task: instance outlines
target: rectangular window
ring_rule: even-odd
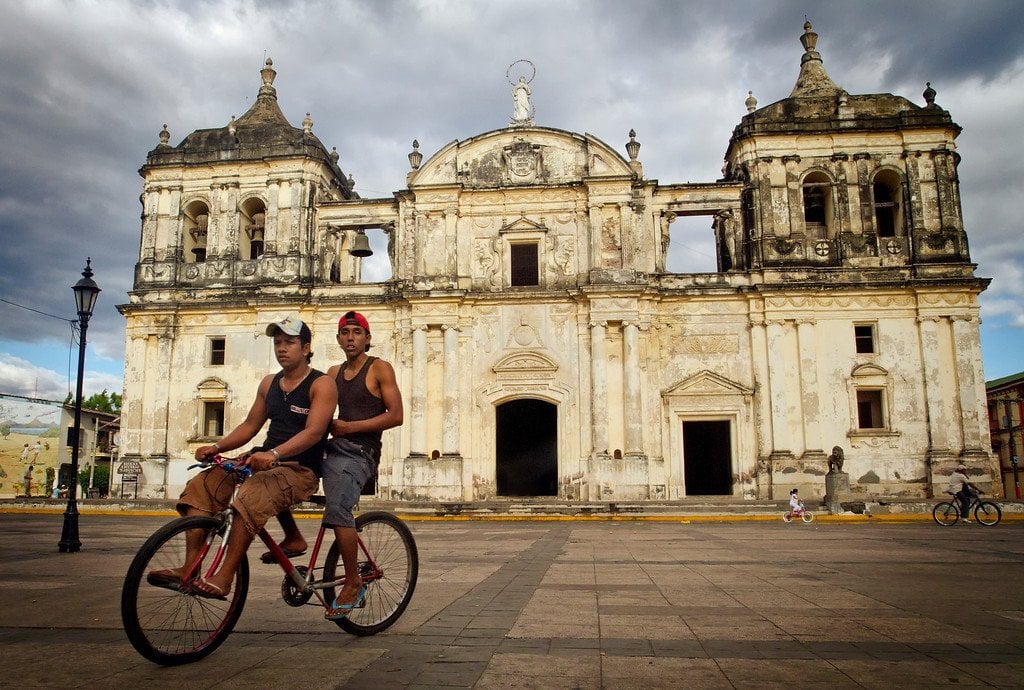
[[[875,324],[862,324],[858,325],[854,324],[856,354],[875,354],[877,351],[875,345]]]
[[[221,337],[215,337],[209,339],[209,365],[223,365],[225,362],[225,338]]]
[[[859,429],[882,429],[886,428],[884,413],[882,390],[857,390],[858,425]]]
[[[203,405],[204,422],[203,425],[203,435],[207,437],[219,437],[223,435],[224,423],[224,401],[206,401]]]
[[[538,248],[536,244],[530,243],[510,244],[511,256],[511,286],[539,286],[538,257]]]

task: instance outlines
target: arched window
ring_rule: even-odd
[[[206,261],[209,209],[204,201],[193,201],[185,206],[183,224],[183,256],[185,263],[201,263]]]
[[[872,188],[875,224],[875,229],[879,237],[893,237],[902,234],[903,221],[902,208],[902,185],[898,174],[890,170],[883,170],[876,175]]]
[[[808,238],[825,239],[832,235],[832,222],[833,210],[831,190],[831,181],[823,172],[812,172],[805,177],[802,185],[803,199],[803,211],[806,234]]]
[[[243,260],[255,260],[263,254],[265,249],[265,204],[261,199],[254,197],[245,200],[241,205],[239,218],[242,231],[239,236],[239,258]]]

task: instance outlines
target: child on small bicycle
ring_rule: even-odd
[[[804,511],[804,506],[803,502],[799,500],[798,493],[798,489],[795,488],[790,491],[790,505],[791,511],[794,515],[798,515]]]

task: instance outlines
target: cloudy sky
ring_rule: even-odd
[[[716,180],[732,128],[745,113],[744,100],[750,90],[763,106],[788,96],[798,75],[804,17],[811,19],[827,71],[850,94],[892,92],[921,105],[926,81],[937,90],[937,101],[965,129],[959,138],[961,193],[972,258],[992,284],[982,296],[982,334],[986,379],[1024,371],[1024,242],[1024,152],[1020,113],[1024,111],[1024,22],[1018,0],[781,1],[525,0],[407,0],[116,2],[0,0],[0,392],[59,400],[73,389],[78,346],[72,344],[72,289],[89,255],[102,293],[88,332],[86,393],[121,390],[125,325],[114,305],[126,303],[138,254],[142,182],[137,172],[166,122],[174,145],[195,129],[221,126],[251,106],[261,81],[258,73],[267,55],[274,60],[279,104],[294,126],[309,112],[319,139],[340,152],[340,164],[363,197],[387,197],[403,187],[413,138],[427,157],[447,143],[506,126],[513,110],[506,70],[515,60],[529,59],[537,70],[531,86],[537,124],[596,136],[623,152],[629,129],[635,128],[645,175],[665,183]],[[673,259],[678,267],[713,265],[713,250],[697,238]]]

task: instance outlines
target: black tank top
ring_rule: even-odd
[[[361,370],[351,381],[345,380],[344,373],[348,366],[348,363],[340,367],[336,379],[339,399],[338,408],[338,418],[344,421],[356,421],[371,418],[382,414],[387,410],[383,400],[370,393],[366,386],[366,375],[371,365],[377,358],[369,355]],[[380,458],[382,431],[360,432],[348,434],[343,437],[372,451],[375,458]]]
[[[325,373],[312,368],[308,375],[295,389],[285,394],[280,385],[284,372],[279,372],[273,380],[267,394],[266,407],[270,424],[262,449],[270,449],[282,444],[305,428],[311,404],[310,390],[314,381]],[[296,461],[312,470],[321,477],[323,456],[326,446],[327,430],[322,439],[307,450],[297,455],[282,459]]]

